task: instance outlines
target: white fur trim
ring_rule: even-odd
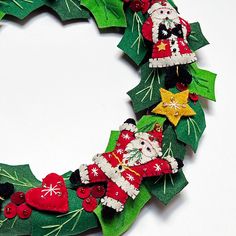
[[[148,13],[148,14],[152,14],[154,12],[158,9],[161,8],[166,9],[170,9],[170,10],[174,9],[175,10],[171,5],[171,4],[167,2],[166,5],[167,6],[163,6],[159,3],[155,3],[149,8]]]
[[[112,167],[110,163],[101,155],[98,155],[93,158],[94,164],[95,162],[106,175],[109,178],[115,183],[123,190],[134,200],[139,193],[139,190],[134,187],[131,183],[126,180],[116,168]]]
[[[177,173],[178,171],[178,164],[175,158],[170,156],[163,157],[163,159],[167,161],[168,161],[169,165],[170,164],[172,171],[172,173]]]
[[[137,129],[136,125],[128,123],[125,123],[120,126],[120,131],[127,130],[133,132],[137,132],[138,129]]]
[[[193,53],[189,53],[191,54],[174,54],[170,57],[160,58],[153,58],[149,59],[149,67],[152,68],[160,68],[173,66],[178,65],[189,64],[194,62],[197,61],[196,55]]]
[[[101,199],[102,206],[103,205],[110,207],[114,209],[118,212],[120,212],[124,209],[124,205],[120,202],[112,198],[105,196],[105,197]]]
[[[82,164],[79,168],[81,180],[82,183],[87,184],[90,182],[89,177],[87,166],[88,165]]]

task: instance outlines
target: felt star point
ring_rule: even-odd
[[[161,96],[162,100],[162,102],[157,105],[152,111],[153,113],[158,114],[165,115],[173,125],[177,126],[178,123],[182,116],[192,116],[196,114],[195,112],[188,104],[189,90],[186,90],[182,92],[175,94],[171,92],[164,89],[160,89]]]

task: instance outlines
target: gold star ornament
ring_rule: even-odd
[[[182,92],[175,94],[171,92],[161,88],[160,90],[162,101],[162,102],[157,105],[152,111],[152,112],[156,114],[165,115],[174,126],[178,126],[177,125],[182,116],[192,116],[196,114],[195,112],[188,104],[189,90],[186,90]]]

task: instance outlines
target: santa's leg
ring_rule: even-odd
[[[112,217],[117,213],[121,212],[124,208],[124,206],[126,202],[128,197],[127,193],[118,186],[117,185],[117,184],[111,181],[109,181],[107,185],[107,189],[106,196],[101,199],[101,204],[102,202],[103,208],[102,213],[103,217],[108,219]]]
[[[179,82],[183,83],[187,85],[191,83],[192,81],[192,76],[188,71],[186,67],[186,65],[180,65],[179,68]]]
[[[175,66],[171,66],[173,67],[167,67],[166,70],[165,81],[165,85],[166,89],[172,88],[176,86],[177,80],[178,82],[177,67]]]

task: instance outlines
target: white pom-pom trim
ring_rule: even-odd
[[[136,126],[136,125],[129,123],[125,123],[120,126],[120,131],[121,131],[125,130],[133,132],[137,132],[138,130]]]
[[[105,196],[105,197],[101,199],[102,206],[103,205],[110,207],[114,209],[118,212],[120,212],[124,209],[124,205],[120,202],[110,197]]]
[[[167,156],[162,158],[165,159],[170,164],[172,171],[172,173],[177,173],[178,171],[178,164],[175,158],[170,156]]]
[[[81,181],[82,183],[87,184],[90,182],[89,177],[87,166],[88,165],[82,164],[79,168]]]

